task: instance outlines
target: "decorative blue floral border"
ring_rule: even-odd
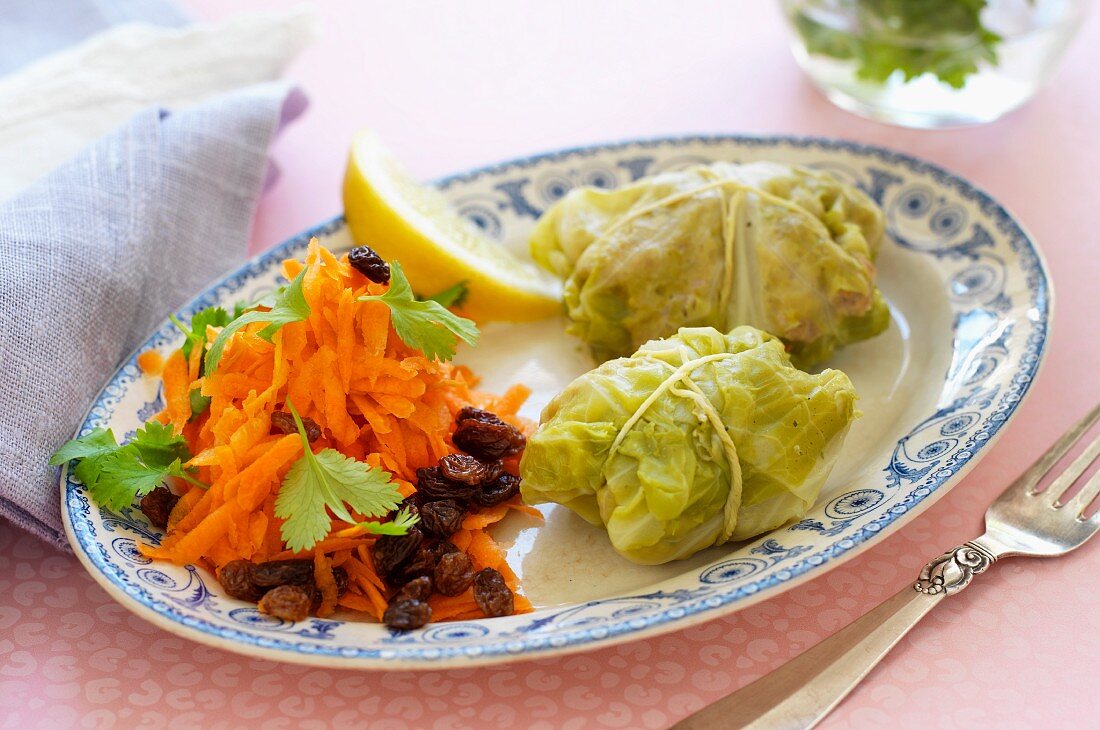
[[[745,149],[786,147],[845,152],[926,175],[977,206],[1007,240],[1026,278],[1030,329],[1016,369],[1003,391],[986,389],[982,377],[972,376],[973,386],[964,396],[940,409],[901,441],[886,471],[888,487],[908,483],[912,489],[890,511],[812,555],[808,546],[786,547],[771,537],[749,550],[751,557],[737,557],[703,569],[696,588],[606,599],[528,617],[495,634],[482,622],[436,624],[421,632],[390,635],[383,647],[341,646],[330,640],[342,622],[314,620],[304,625],[284,624],[247,610],[223,605],[192,568],[185,586],[150,568],[132,569],[144,561],[128,537],[108,538],[97,535],[84,487],[64,473],[61,485],[70,536],[85,560],[127,598],[129,608],[145,609],[205,636],[226,640],[226,648],[254,647],[284,651],[287,660],[302,654],[359,660],[435,662],[456,657],[470,660],[582,645],[640,631],[726,606],[791,581],[866,543],[927,498],[968,465],[1006,423],[1029,388],[1044,353],[1052,303],[1051,284],[1038,250],[1010,214],[987,194],[941,168],[907,155],[859,143],[808,137],[756,136],[693,136],[632,141],[569,149],[491,165],[437,181],[443,191],[488,177],[535,168],[542,163],[588,158],[604,152],[687,146],[737,146]],[[181,311],[185,315],[225,300],[249,281],[278,265],[285,258],[301,255],[311,238],[333,235],[345,226],[340,216],[308,230],[257,257],[191,301]],[[139,377],[136,353],[176,341],[178,334],[169,323],[156,332],[120,367],[96,399],[80,430],[81,434],[108,422],[128,386]],[[855,517],[871,510],[885,498],[880,491],[863,489],[834,498],[825,509],[830,525],[809,519],[788,528],[833,536],[847,531]],[[906,440],[933,425],[945,434],[958,436],[947,459],[940,461],[934,443],[924,446],[931,468],[913,468],[905,451]],[[516,215],[536,217],[539,211],[524,194],[524,180],[512,180],[496,186]],[[153,540],[142,519],[126,511],[119,515],[103,512],[102,529],[112,531],[123,528]],[[899,240],[899,244],[935,255],[978,259],[981,241],[978,228],[968,244],[926,250]],[[884,187],[901,180],[888,171],[871,169],[866,191],[881,202]],[[619,162],[633,180],[645,174],[653,159],[643,156]],[[791,565],[755,581],[732,586],[728,584],[789,561]],[[204,619],[193,612],[200,606],[214,616],[234,621],[240,628]],[[153,595],[147,586],[173,591],[171,600]],[[484,221],[471,217],[493,233],[492,214]]]

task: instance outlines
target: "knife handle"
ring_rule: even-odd
[[[802,729],[814,726],[854,688],[894,645],[945,596],[947,592],[920,592],[909,585],[894,596],[843,629],[777,669],[673,726],[677,730],[730,730],[734,728]]]

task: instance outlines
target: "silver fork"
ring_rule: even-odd
[[[1062,499],[1100,454],[1100,435],[1044,490],[1037,489],[1044,476],[1100,418],[1100,404],[1074,426],[991,504],[985,515],[986,533],[941,555],[925,566],[914,585],[905,589],[842,630],[767,675],[674,725],[675,730],[811,728],[827,715],[919,620],[942,599],[965,588],[975,575],[985,572],[995,560],[1009,556],[1056,557],[1076,549],[1100,530],[1100,512],[1085,518],[1086,510],[1100,492],[1100,472],[1094,474],[1072,499]]]

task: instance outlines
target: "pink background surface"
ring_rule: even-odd
[[[1052,82],[1029,106],[990,126],[934,133],[903,130],[861,120],[832,107],[804,80],[789,54],[778,12],[771,3],[738,1],[683,3],[590,2],[435,4],[329,1],[319,6],[326,32],[290,70],[312,100],[311,110],[273,148],[284,177],[261,203],[252,247],[264,248],[340,210],[339,186],[348,139],[361,125],[375,128],[423,178],[556,147],[665,133],[734,132],[818,134],[880,144],[927,158],[964,175],[1008,205],[1034,234],[1048,258],[1058,292],[1054,333],[1044,369],[1011,429],[966,480],[926,513],[855,560],[780,597],[688,630],[591,653],[477,670],[379,673],[320,670],[255,660],[201,646],[160,631],[113,603],[76,562],[4,524],[0,529],[0,727],[202,727],[661,728],[780,665],[913,581],[925,560],[980,532],[982,511],[994,495],[1100,395],[1100,317],[1096,316],[1100,226],[1100,94],[1100,20],[1092,16]],[[826,722],[824,728],[1084,727],[1097,721],[1100,702],[1094,684],[1100,669],[1099,542],[1055,562],[1016,560],[1000,563],[963,593],[940,605]],[[220,0],[192,0],[187,4],[200,19],[219,19],[231,11]],[[232,3],[232,11],[271,5],[260,0]]]

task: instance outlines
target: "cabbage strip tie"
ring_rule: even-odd
[[[692,372],[707,363],[716,362],[734,357],[738,353],[716,353],[688,361],[678,367],[659,359],[648,356],[645,358],[675,370],[648,396],[621,428],[610,448],[605,463],[610,463],[633,426],[642,418],[651,405],[667,391],[675,395],[693,400],[700,408],[722,444],[724,452],[730,467],[730,487],[723,509],[724,522],[722,536],[717,544],[722,544],[728,540],[736,525],[736,511],[740,503],[742,476],[736,447],[717,411],[706,395],[690,377]],[[683,383],[689,390],[675,388],[677,383]]]

